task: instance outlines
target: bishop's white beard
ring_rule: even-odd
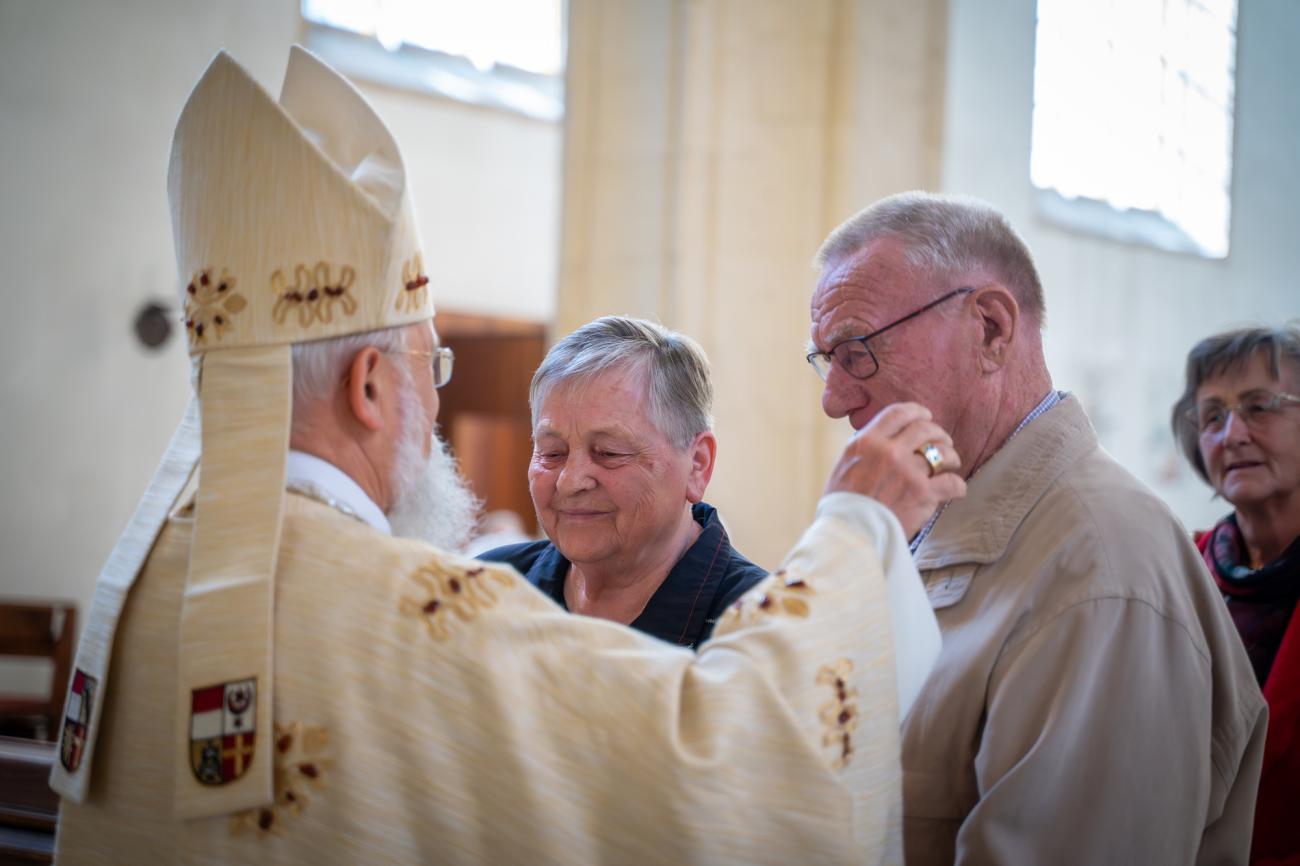
[[[394,535],[422,540],[440,549],[460,552],[470,539],[477,525],[481,504],[458,473],[456,465],[436,430],[431,436],[430,453],[425,457],[418,422],[420,404],[411,389],[404,388],[401,397],[403,430],[394,467],[392,485],[395,492],[395,502],[388,516]]]

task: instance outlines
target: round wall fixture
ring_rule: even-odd
[[[141,344],[147,348],[154,350],[162,348],[170,337],[173,329],[170,307],[156,302],[147,302],[137,314],[134,323],[134,331]]]

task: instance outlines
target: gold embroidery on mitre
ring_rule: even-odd
[[[840,769],[848,764],[854,751],[852,737],[857,727],[859,716],[857,701],[859,691],[848,687],[847,681],[853,670],[853,663],[848,658],[842,658],[831,664],[825,665],[817,672],[816,679],[817,684],[832,686],[835,693],[834,698],[819,708],[819,716],[825,728],[823,735],[823,746],[834,749],[836,753],[831,762],[832,767]]]
[[[435,561],[421,567],[410,578],[423,590],[419,595],[403,597],[400,604],[401,612],[422,618],[432,638],[438,641],[446,641],[450,635],[450,615],[467,624],[481,611],[491,608],[499,600],[491,582],[506,590],[514,585],[514,581],[507,573],[478,566],[466,569],[449,569]]]
[[[759,595],[748,594],[735,602],[727,609],[718,625],[735,626],[753,623],[761,618],[779,613],[798,618],[808,618],[810,611],[808,597],[813,594],[812,588],[802,577],[787,574],[786,570],[779,570],[768,577],[774,583]]]
[[[402,268],[402,288],[398,293],[395,305],[395,309],[401,312],[407,312],[416,310],[425,303],[428,291],[427,286],[429,282],[427,275],[423,271],[422,255],[417,252],[412,258],[404,262]]]
[[[289,286],[283,271],[278,269],[271,275],[271,285],[277,299],[271,312],[276,324],[283,325],[287,317],[296,309],[299,323],[304,329],[316,322],[327,324],[332,322],[336,308],[349,317],[357,311],[357,302],[350,292],[355,276],[354,268],[346,265],[340,267],[337,281],[332,279],[332,266],[322,260],[310,269],[302,263],[294,267],[294,284]]]
[[[323,789],[326,785],[326,774],[333,764],[325,755],[329,739],[326,728],[318,726],[307,726],[299,721],[288,725],[275,724],[273,783],[275,800],[271,806],[245,810],[230,816],[229,831],[233,836],[253,831],[259,838],[283,832],[285,819],[296,818],[310,803],[309,789]]]
[[[237,281],[223,268],[218,278],[213,276],[214,268],[204,268],[194,273],[186,288],[185,307],[185,324],[193,346],[206,345],[209,339],[220,340],[222,336],[231,326],[232,317],[243,311],[247,305],[246,299],[234,290]]]

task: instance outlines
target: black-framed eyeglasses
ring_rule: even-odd
[[[826,352],[814,351],[806,355],[806,359],[824,382],[828,378],[833,360],[849,375],[859,379],[868,379],[878,372],[879,364],[869,345],[869,341],[892,329],[953,298],[974,291],[974,287],[960,287],[938,298],[869,334],[847,338],[837,343]]]
[[[454,354],[449,347],[439,347],[432,352],[406,350],[391,352],[389,354],[402,354],[423,357],[430,360],[435,388],[441,388],[451,380],[454,362]]]

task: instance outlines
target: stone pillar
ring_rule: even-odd
[[[555,333],[561,335],[599,315],[617,313],[650,317],[699,339],[713,362],[719,458],[707,499],[719,507],[740,551],[772,569],[806,524],[849,428],[821,416],[819,380],[805,363],[812,256],[827,233],[840,221],[881,195],[917,187],[938,188],[947,0],[804,0],[570,0],[562,249]]]

